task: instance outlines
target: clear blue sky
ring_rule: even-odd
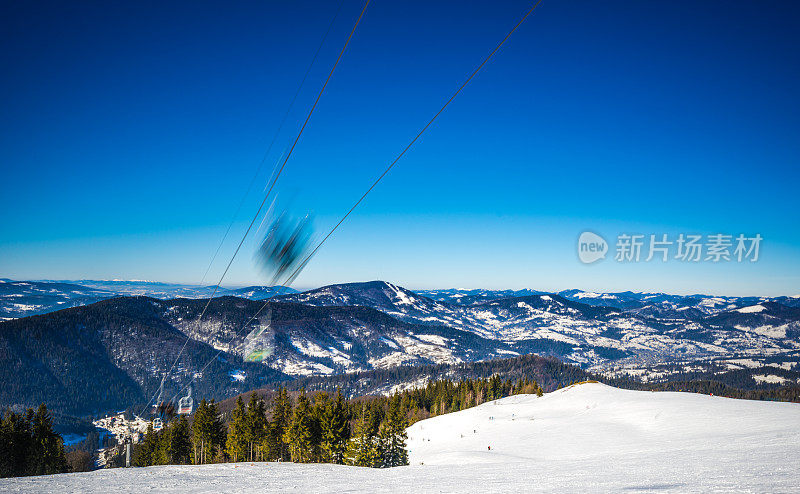
[[[458,287],[625,290],[764,295],[800,293],[800,91],[800,6],[793,2],[603,2],[546,0],[320,252],[296,283],[298,287],[381,278],[412,288]],[[339,2],[289,2],[5,2],[0,13],[0,211],[0,277],[19,279],[127,278],[182,282],[199,282]],[[316,232],[328,230],[529,7],[528,2],[372,2],[279,183],[279,201],[296,211],[314,211]],[[612,240],[621,232],[761,234],[764,238],[757,263],[617,263],[610,259],[588,266],[577,262],[575,239],[586,228]],[[218,275],[256,208],[269,170],[294,136],[363,4],[344,0],[343,8],[287,123],[212,272]],[[255,238],[248,242],[225,283],[263,283],[253,261]]]

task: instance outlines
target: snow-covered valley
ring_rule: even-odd
[[[538,398],[534,395],[516,395],[469,409],[419,422],[408,428],[410,466],[381,470],[331,465],[257,463],[112,469],[83,473],[0,480],[0,491],[5,492],[465,492],[617,492],[621,491],[714,492],[795,492],[800,482],[800,429],[800,404],[737,400],[696,394],[621,390],[597,383],[587,383],[558,390]]]

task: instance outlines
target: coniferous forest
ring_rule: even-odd
[[[10,477],[34,475],[43,475],[66,472],[70,470],[66,457],[62,438],[53,431],[51,415],[43,403],[36,411],[30,408],[21,413],[17,413],[9,410],[4,414],[0,423],[0,477]]]
[[[374,396],[351,399],[344,398],[341,392],[291,393],[282,386],[267,400],[256,393],[251,393],[247,402],[239,395],[233,410],[226,414],[220,413],[218,404],[213,401],[201,401],[190,421],[184,416],[171,420],[160,432],[149,428],[142,441],[134,446],[132,464],[136,466],[254,461],[289,461],[303,463],[330,463],[379,468],[408,465],[405,429],[414,422],[433,416],[461,410],[513,394],[532,393],[540,395],[544,392],[537,382],[522,378],[515,382],[496,377],[458,381],[442,380],[430,382],[425,387],[396,393],[390,397]]]

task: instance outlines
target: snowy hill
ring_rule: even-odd
[[[197,466],[171,466],[107,470],[85,473],[1,480],[0,491],[15,492],[224,492],[472,492],[617,492],[622,491],[713,492],[796,492],[800,474],[796,459],[800,453],[800,405],[738,400],[683,393],[657,393],[622,390],[595,383],[569,387],[538,398],[530,395],[514,396],[417,423],[408,429],[411,466],[377,470],[347,466],[279,463],[246,463]]]
[[[706,461],[729,460],[733,458],[747,459],[757,451],[773,450],[777,458],[796,458],[800,453],[800,404],[740,400],[689,393],[635,391],[619,389],[599,383],[587,383],[566,387],[538,398],[534,395],[517,395],[490,402],[464,411],[443,415],[416,423],[408,431],[411,464],[440,465],[457,465],[471,463],[520,463],[650,455],[669,455],[704,456]]]
[[[411,322],[441,323],[446,321],[440,318],[432,317],[446,313],[451,310],[448,306],[388,282],[380,281],[365,282],[330,285],[300,293],[277,297],[276,300],[316,306],[355,306],[368,307],[379,310],[399,319]]]
[[[423,464],[431,468],[493,465],[500,471],[523,473],[535,471],[540,482],[570,482],[571,471],[579,479],[592,471],[594,478],[576,488],[594,490],[603,484],[616,490],[636,486],[648,490],[698,491],[713,488],[768,491],[790,490],[800,482],[800,469],[795,460],[800,454],[800,405],[794,404],[739,400],[695,394],[620,390],[596,382],[565,388],[538,398],[532,395],[512,396],[467,410],[422,421],[408,428],[411,465]]]

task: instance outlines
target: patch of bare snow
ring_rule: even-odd
[[[765,310],[765,307],[761,305],[754,305],[752,306],[744,307],[736,310],[736,312],[745,313],[756,313],[761,312]]]

